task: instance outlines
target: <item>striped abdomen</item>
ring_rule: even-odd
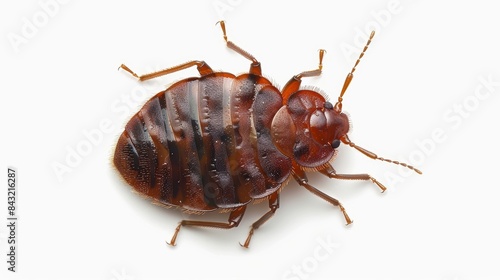
[[[236,77],[232,74],[219,72],[196,78],[191,78],[180,81],[150,99],[138,113],[132,117],[119,139],[114,156],[114,164],[127,182],[139,192],[163,204],[180,206],[188,210],[199,211],[207,211],[219,208],[235,208],[248,203],[253,199],[265,197],[277,191],[290,175],[292,166],[290,159],[277,150],[272,141],[270,131],[271,123],[275,114],[282,106],[281,94],[268,80],[260,76],[247,74]]]

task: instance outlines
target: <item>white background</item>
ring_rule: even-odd
[[[459,2],[455,1],[355,1],[339,4],[329,1],[262,1],[232,0],[188,1],[78,1],[57,2],[43,1],[4,1],[0,4],[1,152],[0,231],[1,279],[417,279],[465,280],[470,279],[499,279],[498,265],[500,248],[498,163],[500,138],[496,125],[500,117],[499,20],[496,1]],[[109,163],[115,143],[127,120],[154,94],[178,79],[197,75],[195,68],[142,84],[117,67],[123,62],[141,74],[195,59],[206,60],[210,67],[236,73],[248,71],[249,62],[226,48],[219,28],[214,22],[226,19],[229,38],[261,60],[264,74],[282,86],[296,73],[317,67],[317,49],[327,49],[322,77],[304,79],[304,83],[321,87],[334,101],[368,31],[374,28],[378,31],[359,67],[345,97],[344,110],[350,113],[353,125],[350,140],[382,156],[414,164],[424,172],[422,177],[391,164],[372,160],[350,148],[342,146],[334,167],[341,173],[370,173],[390,189],[382,195],[372,183],[331,180],[314,173],[309,175],[311,184],[342,201],[354,223],[346,228],[340,211],[291,182],[282,193],[281,207],[273,218],[256,232],[248,251],[237,245],[245,240],[249,225],[268,210],[265,202],[251,207],[238,229],[224,230],[183,228],[175,248],[166,246],[179,220],[191,217],[171,209],[162,209],[133,194]],[[17,273],[7,272],[7,243],[7,165],[18,168],[18,254]],[[200,219],[225,221],[228,214],[209,214]],[[481,80],[493,80],[488,89]],[[94,143],[89,142],[86,134],[92,135]],[[80,160],[73,153],[79,148]],[[102,121],[106,127],[98,133]]]

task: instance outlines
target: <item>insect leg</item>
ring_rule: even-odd
[[[257,229],[269,219],[271,218],[279,207],[279,195],[277,192],[272,194],[269,197],[269,206],[270,210],[255,222],[251,225],[251,228],[247,238],[244,244],[239,244],[243,247],[248,248],[251,238],[253,235],[255,229]]]
[[[296,181],[302,186],[312,193],[316,195],[330,203],[335,206],[338,206],[342,212],[346,221],[347,225],[351,224],[353,222],[352,221],[346,212],[345,209],[341,203],[336,199],[324,193],[312,186],[308,184],[308,180],[303,170],[298,170],[298,171],[294,169],[294,175],[293,175]]]
[[[346,180],[369,180],[376,184],[382,191],[383,193],[386,189],[386,187],[381,183],[371,176],[367,174],[337,174],[333,167],[329,164],[327,164],[325,169],[319,171],[321,173],[331,178]]]
[[[283,101],[285,105],[287,101],[290,96],[291,95],[298,90],[301,84],[302,78],[303,77],[309,77],[318,76],[321,74],[322,70],[322,62],[324,54],[326,51],[320,48],[319,53],[319,64],[317,69],[302,72],[292,77],[287,83],[284,87],[282,91]]]
[[[232,228],[238,226],[246,210],[246,205],[235,210],[231,211],[229,216],[228,223],[217,222],[201,221],[186,220],[182,220],[176,228],[173,236],[170,243],[167,242],[168,245],[175,246],[176,239],[181,227],[184,226],[191,226],[208,227],[226,229]]]
[[[216,24],[220,24],[223,34],[224,39],[226,42],[227,47],[235,51],[239,54],[251,61],[252,61],[249,72],[252,74],[258,75],[262,75],[261,70],[261,65],[259,61],[253,56],[249,53],[238,46],[231,41],[228,40],[226,32],[225,23],[224,21],[220,21]]]
[[[190,61],[185,63],[169,68],[154,72],[142,75],[138,75],[130,69],[130,68],[123,64],[118,68],[120,68],[126,71],[135,77],[139,79],[139,81],[143,81],[155,78],[175,72],[194,66],[196,66],[201,76],[209,74],[214,72],[204,61]]]

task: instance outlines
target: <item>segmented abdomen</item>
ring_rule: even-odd
[[[207,211],[219,208],[235,208],[248,203],[253,199],[264,197],[278,190],[291,173],[291,160],[278,151],[272,142],[270,129],[272,120],[275,114],[282,105],[281,93],[268,80],[260,76],[247,74],[236,77],[232,74],[219,72],[196,78],[189,78],[176,83],[164,91],[151,98],[137,114],[132,117],[119,139],[114,156],[115,165],[126,181],[139,192],[163,204],[179,206],[191,211]]]

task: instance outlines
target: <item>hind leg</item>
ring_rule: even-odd
[[[139,81],[143,81],[159,77],[191,67],[196,66],[201,76],[209,74],[214,72],[204,61],[190,61],[173,67],[158,71],[142,75],[139,75],[132,71],[130,68],[123,64],[119,67],[126,71],[135,77],[139,79]]]
[[[228,219],[228,223],[216,222],[203,221],[183,220],[179,223],[171,240],[170,243],[167,242],[168,245],[174,246],[179,232],[182,226],[187,226],[208,227],[224,229],[229,229],[238,226],[246,210],[246,206],[242,207],[232,211]]]

